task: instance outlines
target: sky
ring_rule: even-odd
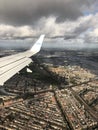
[[[23,46],[22,44],[26,43],[25,46],[29,46],[28,45],[42,34],[46,34],[45,42],[44,46],[49,47],[55,47],[55,46],[59,48],[61,47],[65,47],[66,48],[67,46],[72,47],[72,46],[79,47],[79,48],[84,47],[84,45],[87,47],[92,47],[92,44],[96,47],[98,43],[98,0],[16,0],[0,0],[0,46],[14,46],[12,45],[19,46]]]

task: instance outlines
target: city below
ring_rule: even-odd
[[[98,130],[98,53],[96,50],[92,51],[86,51],[88,50],[82,51],[83,50],[78,51],[72,50],[51,50],[45,49],[47,50],[42,50],[36,55],[32,58],[33,62],[29,66],[18,73],[5,83],[3,87],[1,87],[0,96],[0,130]],[[18,52],[12,51],[0,52],[0,53],[0,57],[7,55],[14,54]],[[25,71],[28,67],[31,71],[32,69],[32,73]]]

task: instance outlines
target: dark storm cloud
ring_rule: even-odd
[[[14,25],[18,26],[23,25],[31,25],[35,23],[41,18],[43,17],[54,16],[56,17],[56,22],[62,22],[66,20],[67,19],[74,20],[78,18],[79,16],[83,15],[82,12],[82,7],[86,6],[84,7],[90,6],[90,4],[88,4],[88,0],[16,0],[0,0],[0,23]]]
[[[77,34],[69,34],[64,36],[64,40],[66,40],[73,39],[77,37]]]

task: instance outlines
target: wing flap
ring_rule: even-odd
[[[8,65],[8,66],[12,63],[13,65],[13,63],[21,60],[25,58],[25,56],[17,56],[15,57],[16,56],[6,59],[8,60],[2,61],[0,63],[0,68],[4,68],[3,67]]]
[[[5,81],[7,81],[9,79],[18,72],[32,62],[33,61],[29,58],[26,59],[21,61],[22,62],[12,68],[8,68],[10,69],[8,70],[4,73],[0,75],[0,85],[3,85]]]
[[[12,63],[2,67],[1,69],[0,67],[0,75],[1,75],[14,68],[15,67],[16,67],[22,63],[23,62],[27,61],[28,59],[29,58],[25,58],[21,59]]]

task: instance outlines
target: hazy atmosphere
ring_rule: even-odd
[[[98,11],[97,7],[98,5],[98,1],[96,0],[27,0],[29,1],[23,0],[16,0],[18,1],[12,0],[0,0],[0,44],[1,48],[2,46],[7,48],[11,46],[12,47],[25,47],[29,47],[31,43],[35,41],[39,36],[39,35],[44,34],[46,35],[45,43],[44,43],[43,47],[48,47],[55,48],[53,47],[62,48],[62,47],[69,48],[97,48],[98,46],[98,16]]]

